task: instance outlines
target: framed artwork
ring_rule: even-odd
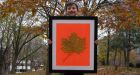
[[[87,16],[50,16],[49,19],[49,39],[52,40],[52,44],[49,45],[49,71],[53,73],[54,72],[58,73],[63,72],[61,73],[70,72],[95,73],[97,72],[97,47],[95,43],[95,41],[97,38],[97,17]]]

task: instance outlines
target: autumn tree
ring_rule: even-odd
[[[26,26],[25,24],[27,23],[24,23],[24,16],[26,15],[18,17],[17,22],[15,25],[14,24],[12,30],[13,28],[13,41],[12,42],[13,46],[12,44],[13,51],[13,55],[12,59],[13,57],[12,66],[12,73],[14,73],[16,65],[20,62],[17,62],[18,59],[20,61],[25,59],[28,55],[33,54],[31,53],[27,55],[27,56],[20,59],[19,58],[20,55],[23,50],[24,47],[30,42],[37,37],[41,35],[43,35],[44,30],[41,29],[43,28],[36,26],[32,26],[34,23],[33,24],[29,26],[30,25]],[[38,50],[41,46],[37,45],[39,46],[34,46],[39,48],[37,48],[35,49],[34,47],[35,52],[36,50],[36,49]],[[34,51],[33,52],[34,54]]]
[[[12,28],[11,30],[12,25],[14,25],[16,20],[12,17],[6,17],[0,20],[0,30],[1,34],[0,39],[0,75],[5,75],[5,73],[8,73],[10,64],[11,63],[11,59],[12,47],[12,41],[10,40],[13,40],[12,36],[13,38]]]
[[[139,2],[138,0],[132,1],[134,0],[126,0],[124,1],[120,4],[113,5],[113,11],[111,12],[116,13],[114,17],[116,18],[116,22],[117,24],[115,28],[118,30],[116,31],[119,31],[123,29],[124,30],[124,34],[126,39],[123,41],[125,42],[124,45],[125,49],[124,50],[124,54],[126,65],[128,68],[129,64],[130,53],[133,47],[131,36],[132,37],[134,36],[132,35],[136,33],[134,33],[132,34],[133,31],[138,27],[139,27],[139,20],[137,19],[139,16],[140,11],[138,10],[139,8]]]

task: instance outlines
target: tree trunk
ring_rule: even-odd
[[[0,75],[5,75],[5,71],[4,60],[4,56],[2,55],[0,55]]]
[[[115,51],[114,59],[114,63],[115,69],[116,71],[118,67],[118,62],[116,63],[117,52],[117,48]]]
[[[130,30],[128,33],[128,41],[127,54],[127,59],[126,63],[128,64],[126,64],[127,68],[129,68],[129,64],[130,52],[131,47],[130,42]]]
[[[115,50],[114,61],[114,67],[116,64],[116,59],[117,53],[117,49]]]
[[[51,73],[49,73],[49,65],[50,67],[49,62],[49,55],[46,57],[48,58],[46,66],[46,75],[51,75]]]
[[[16,64],[17,58],[15,57],[12,63],[12,68],[11,72],[13,75],[16,71],[15,72],[16,68]]]
[[[109,65],[109,58],[110,46],[110,29],[108,29],[108,33],[107,46],[108,46],[107,49],[107,56],[106,61],[106,65]]]
[[[128,47],[127,54],[127,59],[126,63],[128,63],[126,65],[128,69],[129,67],[129,63],[130,53],[130,49]]]
[[[5,75],[4,72],[4,67],[1,63],[0,61],[0,75]]]
[[[120,50],[119,53],[120,55],[119,66],[121,66],[122,60],[122,55],[121,57],[122,54]]]
[[[29,60],[25,59],[25,70],[28,71],[28,61]]]
[[[123,54],[124,52],[124,63],[126,67],[127,61],[127,50],[126,52],[127,49],[125,47]]]
[[[127,66],[127,46],[128,48],[127,37],[128,36],[126,31],[125,33],[124,37],[125,35],[124,46],[124,51],[123,49],[124,57],[124,65]]]

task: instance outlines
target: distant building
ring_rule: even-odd
[[[26,61],[24,60],[20,62],[17,66],[15,70],[16,70],[16,74],[17,73],[25,72],[31,70],[31,61],[29,60]],[[10,67],[10,71],[12,68],[12,64]]]

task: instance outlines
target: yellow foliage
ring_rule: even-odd
[[[34,7],[32,10],[31,8],[32,12],[32,16],[36,16],[35,15],[37,11]]]
[[[45,32],[44,28],[43,30],[41,26],[32,26],[34,27],[23,26],[21,29],[22,32],[26,33],[39,34],[43,34]]]
[[[12,7],[13,8],[9,8],[9,12],[16,13],[16,8]]]
[[[80,10],[80,12],[85,13],[83,14],[88,13],[88,8],[86,7],[82,7]]]
[[[11,5],[14,3],[14,0],[7,0],[7,2],[10,6]]]
[[[101,8],[101,9],[102,11],[98,13],[97,14],[96,7],[97,7],[96,4],[97,6],[96,0],[94,0],[92,5],[91,8],[89,8],[86,6],[86,2],[89,0],[81,0],[84,1],[85,5],[84,7],[80,8],[80,13],[79,11],[78,15],[85,14],[89,16],[93,16],[97,15],[98,16],[103,15],[100,17],[103,22],[99,21],[101,25],[104,25],[100,27],[102,28],[100,29],[103,29],[107,27],[113,28],[116,29],[116,28],[119,29],[120,27],[124,28],[126,27],[127,29],[131,29],[132,26],[126,25],[128,24],[132,24],[132,22],[137,25],[139,26],[140,24],[140,19],[139,21],[140,15],[140,3],[138,1],[140,0],[125,0],[123,4],[118,4],[112,5],[108,7],[108,6],[104,8]],[[2,18],[7,16],[10,14],[8,13],[16,14],[18,16],[24,15],[26,11],[27,12],[31,12],[32,13],[32,17],[36,15],[36,13],[40,7],[41,6],[46,6],[47,8],[46,2],[50,3],[51,0],[7,0],[2,4],[0,4],[0,7],[2,14],[0,15]],[[63,4],[65,4],[67,0],[61,0],[62,4],[62,7],[64,6]],[[108,17],[107,16],[112,18],[113,19],[108,21],[109,22],[105,22],[103,21],[107,20],[111,18],[106,18],[104,17]],[[59,11],[59,7],[58,9],[55,10],[58,10],[57,12],[61,12],[60,13],[57,14],[62,15],[63,15],[63,10],[62,13],[61,10]],[[130,19],[128,18],[132,17],[134,18]],[[100,9],[99,7],[99,9],[97,9],[98,11]],[[112,20],[114,19],[115,17],[115,20]],[[50,12],[49,14],[51,14]],[[116,25],[113,25],[114,24]]]
[[[66,2],[66,0],[61,0],[62,3]]]
[[[32,12],[33,17],[36,13],[38,11],[36,10],[37,8],[41,3],[41,1],[43,2],[45,0],[9,0],[8,0],[4,2],[3,5],[0,5],[3,11],[1,12],[9,14],[12,13],[14,13],[18,16],[23,15],[26,11],[30,12],[28,11]],[[5,17],[5,14],[4,15]]]
[[[2,15],[0,17],[3,18],[9,15],[6,13],[2,13]]]

